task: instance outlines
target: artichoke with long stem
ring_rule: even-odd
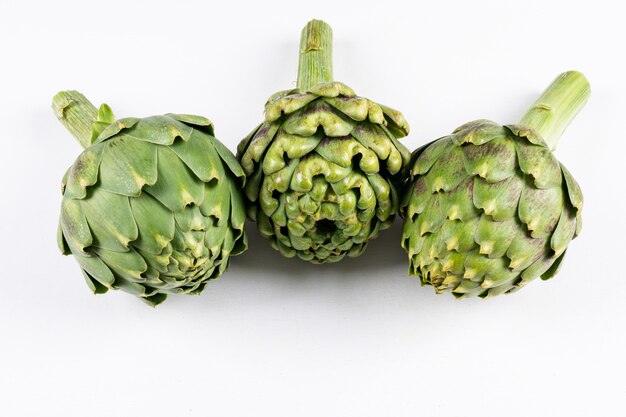
[[[157,305],[166,299],[167,294],[182,293],[199,294],[210,280],[217,277],[228,267],[229,257],[245,251],[247,243],[244,231],[245,211],[241,189],[245,179],[241,167],[232,153],[214,137],[213,126],[208,119],[198,116],[174,114],[144,118],[125,118],[116,120],[106,103],[98,110],[81,94],[74,90],[57,93],[53,100],[54,113],[85,149],[66,173],[62,185],[63,197],[58,239],[63,254],[73,254],[80,266],[87,284],[94,293],[104,293],[111,289],[119,289],[135,295],[150,305]]]
[[[320,20],[313,20],[302,30],[297,88],[276,93],[265,104],[265,120],[242,141],[238,148],[238,158],[247,177],[245,192],[249,217],[256,222],[260,233],[269,239],[273,247],[288,257],[296,256],[313,263],[336,262],[347,256],[358,256],[363,252],[368,241],[392,223],[399,204],[397,187],[404,179],[404,171],[411,154],[397,139],[408,134],[409,127],[401,113],[356,95],[352,89],[341,83],[332,81],[332,34],[330,26]]]
[[[409,273],[418,276],[423,285],[432,285],[438,293],[449,292],[459,298],[473,296],[487,297],[515,291],[538,277],[547,280],[557,273],[570,241],[580,233],[583,198],[579,186],[570,173],[552,154],[562,133],[586,102],[590,93],[589,83],[582,74],[571,70],[558,76],[516,125],[501,125],[483,119],[465,124],[449,135],[419,148],[413,153],[409,183],[401,205],[401,212],[405,220],[403,231],[402,245],[408,253],[410,262]]]

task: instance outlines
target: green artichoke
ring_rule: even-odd
[[[570,173],[552,154],[558,138],[586,101],[590,93],[589,84],[583,75],[577,72],[568,72],[558,76],[517,125],[502,126],[488,120],[478,120],[461,126],[450,135],[439,139],[416,150],[412,155],[410,179],[401,204],[401,213],[405,219],[402,244],[408,253],[410,262],[409,274],[418,276],[422,285],[432,285],[437,293],[448,292],[459,298],[473,296],[488,297],[517,290],[537,277],[547,280],[557,273],[570,241],[580,233],[583,198],[580,188]]]
[[[302,31],[297,88],[277,93],[270,97],[265,107],[265,121],[248,135],[238,146],[238,158],[247,177],[245,192],[249,218],[257,223],[260,233],[269,239],[273,247],[288,257],[296,256],[313,263],[336,262],[347,256],[358,256],[363,252],[368,241],[392,223],[399,204],[398,183],[404,181],[404,172],[411,154],[397,139],[408,134],[409,127],[401,113],[356,95],[352,89],[338,82],[332,82],[331,45],[332,35],[330,27],[322,21],[313,20]]]
[[[209,120],[198,116],[170,114],[145,118],[127,118],[116,120],[106,103],[97,110],[80,92],[68,91],[57,94],[53,100],[53,109],[60,120],[76,137],[85,149],[66,173],[63,182],[63,197],[58,239],[63,254],[73,254],[78,262],[88,285],[95,294],[104,293],[111,289],[119,289],[135,295],[151,305],[158,305],[171,293],[199,294],[209,280],[216,278],[227,268],[230,256],[246,250],[247,240],[244,232],[245,210],[241,188],[244,183],[243,171],[233,154],[214,137],[213,126]]]

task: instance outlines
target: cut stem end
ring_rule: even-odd
[[[91,145],[93,123],[97,121],[98,117],[98,111],[94,105],[82,94],[73,90],[59,92],[52,99],[52,108],[56,116],[67,129],[78,141],[85,148]]]
[[[320,20],[310,20],[301,32],[297,87],[305,91],[318,84],[325,83],[333,81],[332,58],[332,29],[328,24]]]

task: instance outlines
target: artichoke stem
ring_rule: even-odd
[[[540,134],[550,149],[554,151],[561,135],[585,104],[590,94],[590,86],[588,81],[582,73],[575,71],[569,71],[558,75],[521,119],[520,124],[532,128]]]
[[[92,137],[92,129],[93,123],[97,121],[98,115],[98,111],[94,105],[83,95],[76,91],[70,90],[59,92],[53,97],[52,106],[54,113],[61,122],[79,142],[85,148],[91,145]]]
[[[332,60],[332,29],[328,24],[320,20],[311,20],[303,29],[301,34],[300,45],[298,73],[297,87],[303,90],[307,90],[316,85],[333,81]]]

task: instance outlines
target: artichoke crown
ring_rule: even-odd
[[[537,277],[549,279],[557,272],[569,243],[580,232],[583,197],[579,186],[566,168],[558,162],[540,135],[531,128],[517,125],[502,126],[486,120],[479,120],[459,127],[453,134],[435,141],[415,151],[411,164],[410,183],[401,205],[401,212],[405,219],[402,244],[411,258],[409,273],[419,276],[422,284],[434,286],[437,292],[451,291],[457,297],[477,296],[486,297],[516,290]]]
[[[213,127],[209,120],[198,116],[170,114],[145,118],[126,118],[115,121],[105,106],[101,107],[98,120],[93,124],[92,144],[83,151],[67,172],[63,181],[63,198],[59,231],[59,244],[65,254],[73,254],[81,266],[87,283],[94,292],[103,293],[112,288],[132,293],[153,306],[162,302],[168,293],[200,293],[209,279],[216,278],[227,268],[230,255],[238,254],[247,248],[244,231],[245,211],[240,189],[244,182],[244,174],[235,157],[213,135]]]
[[[403,172],[411,154],[396,138],[408,135],[409,127],[401,113],[356,95],[352,89],[339,82],[319,83],[306,90],[296,89],[280,92],[270,97],[265,107],[265,121],[240,143],[237,154],[248,180],[244,189],[248,202],[248,213],[250,218],[257,221],[260,232],[271,240],[273,246],[287,256],[295,256],[316,263],[339,261],[346,255],[357,256],[363,251],[368,239],[376,236],[378,232],[391,224],[398,205],[397,183],[403,180]]]

